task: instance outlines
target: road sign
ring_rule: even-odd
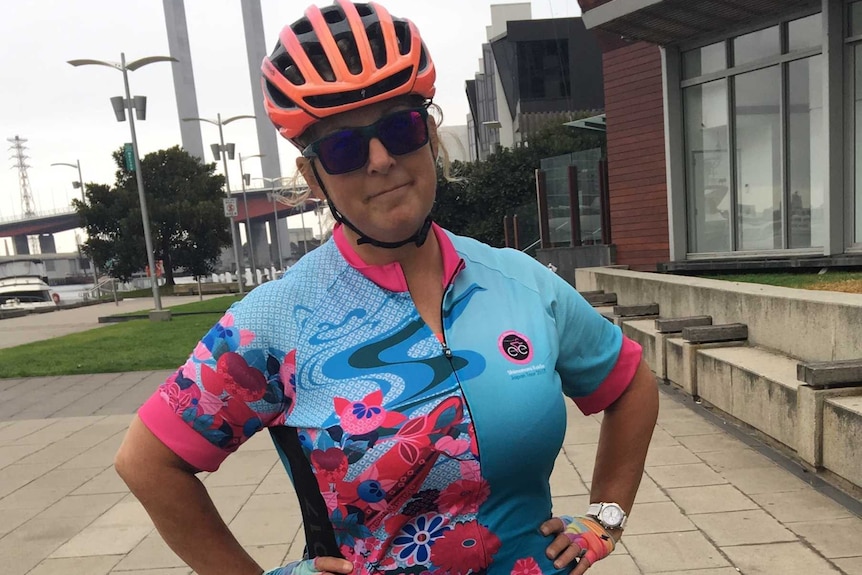
[[[237,202],[237,198],[223,198],[224,212],[225,217],[234,218],[238,216]]]
[[[127,171],[131,172],[135,171],[135,161],[133,147],[131,143],[124,143],[124,152],[123,154],[125,167]]]

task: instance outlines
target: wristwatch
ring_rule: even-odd
[[[619,504],[602,502],[600,503],[593,503],[588,506],[587,516],[592,517],[606,529],[624,529],[628,517]]]

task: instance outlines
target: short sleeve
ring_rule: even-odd
[[[562,279],[555,275],[554,281],[555,297],[552,307],[559,339],[559,353],[556,368],[561,378],[563,392],[575,401],[581,411],[587,415],[602,411],[614,402],[628,387],[641,361],[642,349],[637,343],[624,336],[619,327],[611,323],[595,310],[578,292]]]
[[[286,411],[291,407],[294,395],[291,383],[295,363],[294,354],[272,347],[263,334],[270,330],[255,321],[254,307],[258,298],[251,293],[244,300],[233,305],[199,342],[184,365],[168,378],[138,411],[138,416],[151,432],[180,457],[196,469],[213,472],[227,456],[263,427],[283,423]],[[287,395],[283,381],[287,383]]]

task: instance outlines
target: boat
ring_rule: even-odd
[[[47,282],[44,263],[39,259],[16,259],[9,261],[0,261],[0,310],[35,310],[57,308],[58,297],[52,291]]]

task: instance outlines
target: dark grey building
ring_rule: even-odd
[[[533,133],[551,122],[563,123],[583,114],[604,110],[602,52],[593,34],[588,32],[580,18],[558,18],[541,20],[520,19],[494,23],[491,28],[506,30],[490,39],[482,48],[481,69],[472,80],[468,80],[466,89],[471,115],[469,119],[471,146],[478,150],[475,158],[483,159],[498,146],[511,147],[523,142]]]

